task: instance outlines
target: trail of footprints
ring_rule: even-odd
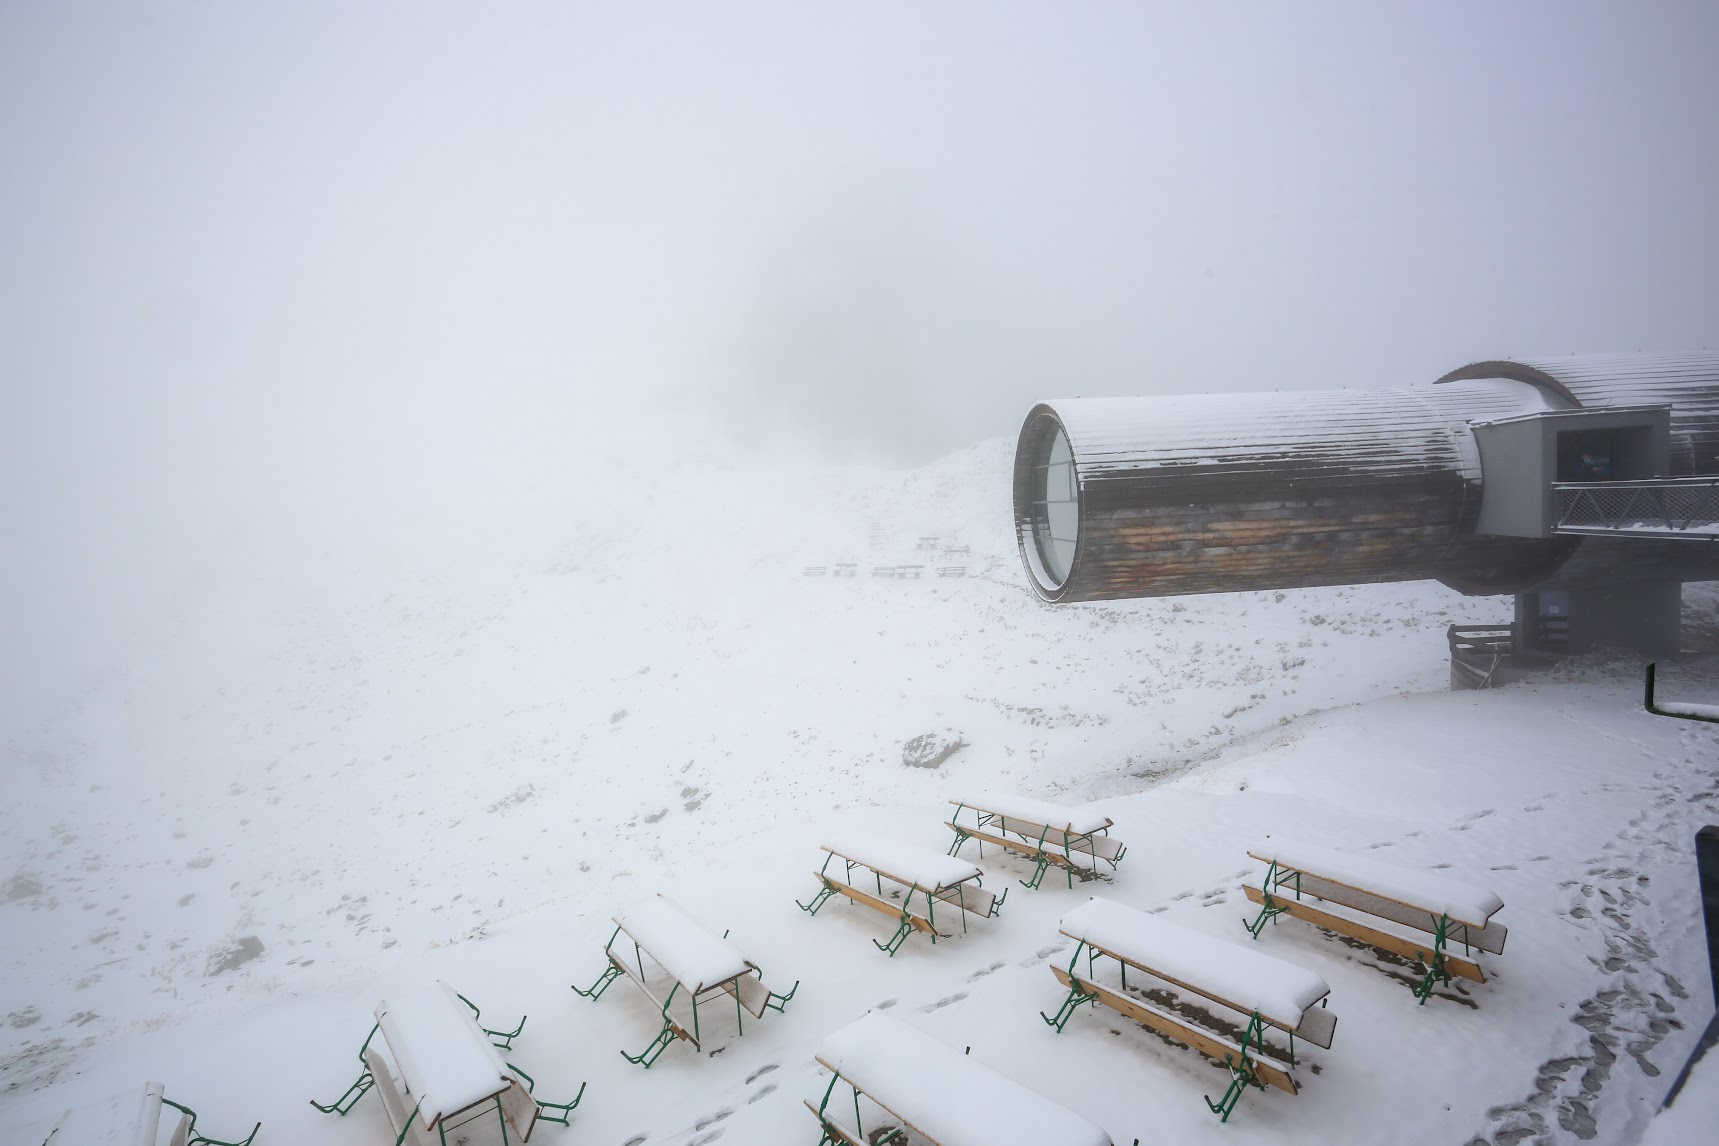
[[[1655,961],[1660,957],[1647,932],[1633,921],[1637,909],[1649,905],[1651,881],[1637,866],[1659,866],[1685,824],[1678,805],[1702,801],[1709,815],[1719,810],[1718,792],[1702,792],[1686,797],[1678,795],[1679,776],[1663,771],[1653,777],[1662,787],[1647,811],[1636,816],[1590,860],[1583,877],[1559,884],[1569,892],[1568,905],[1561,913],[1578,926],[1597,931],[1604,939],[1604,955],[1589,958],[1607,977],[1606,985],[1579,1003],[1571,1020],[1588,1033],[1585,1053],[1550,1059],[1538,1067],[1527,1098],[1488,1110],[1489,1129],[1471,1139],[1468,1146],[1512,1146],[1553,1141],[1565,1134],[1586,1142],[1600,1133],[1594,1106],[1620,1059],[1628,1058],[1648,1077],[1659,1077],[1662,1069],[1648,1057],[1668,1033],[1684,1026],[1675,1016],[1677,1005],[1691,997],[1682,983]],[[1525,811],[1539,811],[1544,805],[1528,805]]]

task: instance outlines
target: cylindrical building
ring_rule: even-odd
[[[1495,524],[1512,518],[1498,476],[1484,526],[1488,466],[1509,471],[1510,497],[1541,497],[1581,448],[1613,451],[1639,478],[1719,474],[1719,355],[1476,363],[1430,384],[1394,389],[1050,401],[1034,407],[1022,426],[1013,473],[1017,537],[1031,585],[1045,600],[1065,602],[1436,578],[1469,593],[1517,593],[1577,564],[1584,546],[1601,552],[1620,543]],[[1671,541],[1629,543],[1635,576],[1644,560],[1670,579],[1719,578],[1719,546]],[[1531,446],[1532,473],[1516,445],[1528,433],[1545,447]]]

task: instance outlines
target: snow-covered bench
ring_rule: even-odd
[[[1261,885],[1243,884],[1244,894],[1262,909],[1247,926],[1256,940],[1265,924],[1284,913],[1418,962],[1425,970],[1415,993],[1423,1006],[1438,981],[1448,985],[1452,974],[1480,983],[1486,980],[1472,953],[1477,950],[1500,955],[1507,935],[1505,926],[1490,919],[1504,905],[1496,893],[1430,872],[1399,867],[1371,858],[1290,840],[1272,839],[1249,850],[1249,856],[1269,865]],[[1464,945],[1461,957],[1447,949],[1455,942]]]
[[[818,1107],[805,1102],[823,1129],[819,1146],[996,1146],[1112,1146],[1110,1135],[1089,1121],[901,1021],[876,1010],[828,1036],[818,1048],[815,1059],[833,1075]],[[831,1102],[838,1081],[852,1089],[851,1119],[846,1101]]]
[[[1303,968],[1107,900],[1095,898],[1064,916],[1059,930],[1077,943],[1067,967],[1052,965],[1053,974],[1070,991],[1055,1016],[1040,1015],[1060,1033],[1078,1006],[1096,1001],[1229,1067],[1231,1086],[1217,1103],[1206,1097],[1208,1106],[1226,1122],[1246,1086],[1271,1086],[1295,1095],[1299,1088],[1288,1069],[1296,1065],[1295,1044],[1297,1037],[1329,1050],[1337,1018],[1323,1005],[1331,990],[1320,976]],[[1221,1030],[1196,1024],[1184,1011],[1161,1006],[1129,990],[1129,968],[1184,993],[1192,993],[1242,1016],[1245,1023],[1239,1042]],[[1098,982],[1095,965],[1100,957],[1113,958],[1120,966],[1120,986]],[[1271,1045],[1264,1037],[1268,1026],[1289,1035],[1287,1050]],[[1078,971],[1083,953],[1086,958],[1085,975]]]
[[[442,982],[432,987],[404,993],[382,1002],[375,1010],[376,1023],[358,1052],[364,1071],[349,1090],[332,1104],[311,1103],[319,1110],[345,1115],[368,1090],[376,1089],[396,1136],[396,1146],[412,1141],[417,1146],[445,1146],[450,1132],[494,1117],[504,1141],[528,1141],[538,1119],[565,1125],[584,1092],[583,1084],[571,1103],[553,1103],[533,1098],[534,1080],[519,1068],[502,1060],[488,1032],[477,1022],[475,1006]]]
[[[139,1089],[129,1090],[103,1101],[67,1110],[50,1132],[44,1146],[156,1146],[162,1131],[163,1106],[170,1107],[177,1115],[171,1123],[169,1146],[249,1146],[260,1128],[259,1122],[246,1138],[238,1142],[226,1142],[207,1137],[196,1131],[196,1113],[165,1097],[163,1083],[147,1082]]]
[[[798,983],[783,995],[763,985],[761,971],[725,938],[716,935],[660,893],[613,916],[616,927],[604,949],[609,964],[590,989],[572,988],[581,995],[596,1000],[621,974],[629,978],[659,1010],[663,1024],[655,1039],[637,1055],[621,1054],[630,1061],[648,1068],[674,1038],[686,1040],[697,1050],[701,1045],[700,1005],[722,994],[734,998],[736,1023],[744,1035],[742,1009],[761,1019],[766,1009],[782,1012],[797,991]],[[624,934],[634,947],[631,960],[616,950],[616,941]]]
[[[1007,891],[1000,897],[981,886],[982,872],[975,864],[881,835],[848,833],[820,846],[828,854],[817,876],[821,889],[809,904],[797,904],[813,916],[835,894],[897,919],[898,927],[887,943],[873,943],[892,957],[912,931],[921,931],[935,941],[944,935],[938,931],[934,906],[940,902],[960,908],[963,934],[966,928],[965,912],[988,918],[997,916]],[[874,875],[876,894],[854,887],[853,876],[857,867]],[[840,860],[846,868],[842,880],[827,872],[833,860]],[[882,882],[887,879],[901,888],[887,896]]]
[[[1127,850],[1123,844],[1107,834],[1114,821],[1089,809],[1070,808],[1020,795],[983,792],[948,801],[957,808],[948,825],[957,835],[949,854],[955,855],[969,838],[978,842],[982,859],[985,842],[1020,854],[1036,862],[1032,878],[1022,882],[1027,888],[1038,889],[1050,864],[1062,866],[1071,889],[1075,872],[1095,873],[1101,861],[1114,869]],[[963,812],[972,813],[972,825],[961,823]]]

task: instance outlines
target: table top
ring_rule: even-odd
[[[431,987],[402,992],[381,1003],[375,1011],[378,1023],[408,1088],[419,1098],[419,1115],[427,1129],[439,1119],[466,1109],[506,1090],[513,1083],[504,1063],[470,1009],[444,982]]]

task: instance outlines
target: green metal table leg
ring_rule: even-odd
[[[607,988],[621,973],[619,968],[611,962],[589,989],[580,989],[575,985],[571,988],[579,995],[595,1000],[600,998]]]

